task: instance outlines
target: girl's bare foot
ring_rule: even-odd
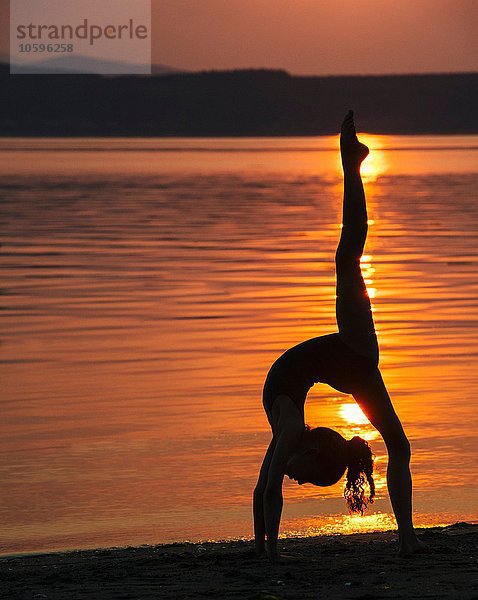
[[[400,545],[398,555],[402,558],[406,558],[418,553],[423,553],[427,551],[427,545],[416,537],[413,538],[413,539],[401,542]]]
[[[344,171],[352,169],[355,170],[359,169],[362,162],[367,156],[369,154],[369,150],[367,146],[359,142],[356,133],[353,115],[353,111],[351,109],[345,117],[341,127],[340,144],[342,163]]]

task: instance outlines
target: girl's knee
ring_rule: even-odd
[[[360,266],[360,261],[362,253],[362,247],[355,247],[352,245],[339,244],[335,256],[335,264],[338,269],[349,269],[353,270]]]
[[[407,437],[403,434],[398,437],[393,436],[393,439],[385,439],[386,446],[390,457],[394,457],[398,458],[403,461],[410,461],[411,455],[411,446],[409,441]]]

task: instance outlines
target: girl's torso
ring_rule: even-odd
[[[270,414],[274,400],[281,394],[289,396],[303,415],[305,402],[309,389],[316,383],[326,383],[340,392],[353,394],[360,386],[363,381],[378,369],[377,362],[354,351],[343,341],[338,332],[310,339],[299,344],[289,349],[276,360],[269,371],[264,385],[263,396],[264,409]]]

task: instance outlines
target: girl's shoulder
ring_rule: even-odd
[[[286,394],[280,394],[275,400],[271,410],[272,424],[271,424],[273,435],[277,438],[285,431],[301,431],[305,429],[305,425],[303,413],[301,413],[295,402]]]

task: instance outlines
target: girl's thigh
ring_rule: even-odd
[[[408,443],[402,424],[394,408],[380,372],[377,368],[375,372],[364,378],[364,380],[353,393],[355,399],[373,426],[379,431],[388,447],[402,447]]]

